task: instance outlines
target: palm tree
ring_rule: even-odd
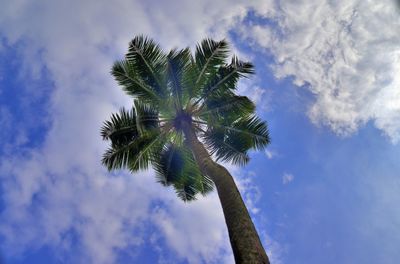
[[[133,172],[153,166],[158,182],[165,186],[173,186],[178,197],[185,201],[195,200],[198,193],[204,195],[212,191],[215,184],[220,199],[236,263],[270,263],[232,176],[218,161],[231,162],[242,166],[249,161],[248,151],[253,148],[262,150],[269,142],[268,126],[256,116],[254,103],[245,96],[236,95],[235,90],[239,79],[254,74],[252,63],[240,61],[235,55],[228,63],[229,49],[226,40],[216,41],[207,38],[197,45],[194,56],[188,48],[164,53],[154,41],[143,36],[138,36],[131,41],[125,59],[114,63],[111,72],[124,91],[133,98],[133,106],[130,110],[122,109],[118,113],[112,114],[110,120],[104,122],[101,132],[103,139],[111,141],[110,147],[104,154],[102,162],[109,170],[126,168]]]

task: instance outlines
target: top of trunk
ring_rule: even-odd
[[[192,124],[192,116],[188,113],[182,110],[177,115],[174,120],[174,126],[177,130],[181,130],[181,132],[184,128],[185,127]]]

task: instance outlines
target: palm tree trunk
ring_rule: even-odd
[[[262,245],[256,230],[234,181],[227,169],[213,161],[201,142],[197,138],[195,132],[189,124],[182,128],[186,139],[186,143],[192,151],[199,166],[202,172],[210,177],[216,185],[217,190],[223,210],[224,215],[236,264],[243,263],[257,263],[270,264],[269,260]]]

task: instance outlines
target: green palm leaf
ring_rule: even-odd
[[[225,124],[218,123],[212,125],[203,135],[205,141],[211,151],[218,159],[216,160],[229,161],[235,164],[242,165],[246,164],[249,161],[248,150],[254,148],[259,150],[265,148],[270,142],[269,134],[267,126],[265,122],[261,121],[258,117],[252,115],[250,116],[246,116],[237,120],[231,124]]]
[[[197,95],[202,88],[210,80],[209,76],[214,76],[220,65],[224,65],[229,53],[228,43],[224,40],[218,42],[211,39],[205,39],[196,47],[195,58],[195,62],[196,70],[197,77],[193,87],[192,93]]]
[[[179,148],[179,147],[173,144],[170,144],[164,148],[160,154],[160,156],[155,164],[155,169],[157,173],[157,178],[160,183],[166,186],[168,186],[178,181],[183,177],[182,173],[184,165],[184,154]]]
[[[216,117],[222,117],[228,113],[233,113],[239,116],[242,116],[253,113],[255,110],[255,106],[253,102],[246,96],[241,96],[233,95],[228,97],[223,97],[209,98],[205,101],[196,114],[198,114],[202,119],[207,120],[209,115]]]
[[[190,51],[188,48],[178,51],[173,49],[167,56],[167,76],[169,81],[168,83],[169,89],[170,87],[171,94],[176,100],[175,106],[179,110],[185,104],[188,98],[187,93],[183,88],[183,80],[185,72],[190,67],[191,59],[191,55]]]
[[[167,92],[166,88],[165,81],[162,74],[165,69],[165,60],[166,56],[158,45],[152,40],[143,36],[137,36],[130,42],[128,51],[126,55],[126,60],[131,63],[137,74],[146,84],[154,89],[157,94],[161,97],[165,97]]]
[[[110,121],[105,121],[101,130],[101,135],[104,140],[111,140],[113,145],[123,145],[133,140],[139,136],[139,133],[137,129],[136,122],[136,115],[134,107],[129,111],[122,108],[118,113],[111,115]]]
[[[190,150],[183,145],[179,146],[174,144],[170,144],[164,148],[154,165],[157,175],[158,182],[166,186],[173,185],[178,195],[186,201],[195,199],[196,194],[200,193],[204,195],[213,189],[213,184],[211,180],[208,176],[202,174]]]
[[[127,144],[123,145],[113,145],[105,152],[103,156],[102,163],[110,170],[125,168],[127,168],[132,172],[140,170],[147,169],[150,163],[154,162],[154,158],[161,149],[165,141],[165,134],[158,131],[151,131],[136,138],[132,141]]]
[[[239,119],[231,125],[215,125],[218,127],[226,131],[232,138],[232,140],[240,140],[240,138],[249,142],[251,142],[249,149],[254,148],[258,150],[264,149],[270,142],[270,138],[268,129],[267,124],[258,118],[257,116],[252,115],[250,116],[246,116]]]
[[[157,129],[159,127],[159,123],[160,121],[158,112],[156,108],[149,104],[146,104],[137,100],[134,101],[134,105],[136,112],[136,122],[139,133],[143,133],[145,131],[153,129]]]
[[[249,62],[245,62],[241,61],[234,56],[231,63],[227,66],[221,65],[215,75],[210,78],[207,84],[203,87],[201,95],[193,105],[196,105],[205,100],[209,97],[217,97],[232,96],[232,93],[236,88],[238,80],[242,77],[246,77],[249,75],[254,73],[254,66]]]
[[[147,84],[137,72],[133,64],[126,60],[122,60],[124,61],[119,61],[115,62],[112,68],[111,73],[119,84],[128,95],[132,96],[137,99],[151,103],[160,102],[161,98],[157,92],[151,85]]]
[[[229,137],[229,133],[226,133],[226,130],[219,128],[210,128],[203,134],[203,138],[211,154],[216,156],[217,160],[232,162],[233,164],[244,165],[249,161],[249,157],[247,153],[248,147],[248,143],[241,140],[235,140],[231,137]]]
[[[189,103],[195,98],[199,96],[201,90],[200,88],[196,88],[195,84],[197,79],[199,75],[199,71],[197,67],[196,62],[193,56],[190,53],[190,62],[188,66],[189,67],[186,67],[182,76],[182,82],[184,101],[186,101],[186,107],[190,105]]]

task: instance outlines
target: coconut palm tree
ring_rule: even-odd
[[[110,170],[126,168],[133,172],[147,168],[151,165],[155,171],[158,182],[165,186],[173,186],[178,197],[185,201],[195,200],[199,193],[204,195],[212,191],[215,184],[220,199],[236,263],[270,263],[236,185],[228,170],[216,162],[229,162],[239,165],[245,165],[249,160],[248,150],[253,149],[263,149],[269,142],[268,126],[256,116],[254,103],[245,96],[236,95],[235,90],[239,79],[254,74],[252,63],[240,61],[235,55],[230,59],[228,43],[224,40],[218,42],[207,38],[197,45],[193,55],[188,48],[180,50],[175,49],[165,54],[154,41],[144,36],[138,36],[131,41],[125,59],[114,63],[111,73],[125,92],[133,98],[133,107],[129,109],[121,109],[118,113],[112,114],[110,120],[104,122],[101,132],[103,139],[111,142],[109,149],[104,153],[102,163]]]

